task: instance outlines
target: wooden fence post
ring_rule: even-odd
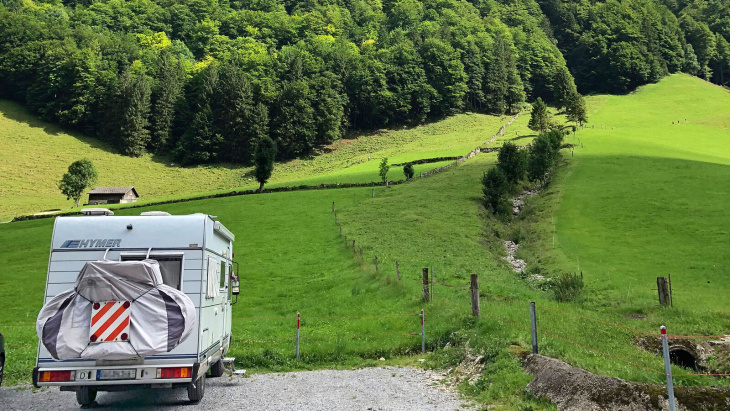
[[[359,247],[360,260],[362,261],[363,257],[363,251],[361,247]]]
[[[423,295],[423,301],[427,303],[430,299],[429,284],[429,270],[427,267],[422,269],[422,273]]]
[[[670,305],[670,301],[669,292],[668,282],[666,277],[657,277],[657,282],[659,302],[661,306],[666,306]]]
[[[377,256],[375,256],[374,263],[375,263],[376,271],[377,273],[378,269],[378,260]]]
[[[372,198],[374,198],[374,188],[372,188]]]
[[[479,295],[478,274],[471,274],[471,279],[470,283],[472,312],[473,315],[479,318],[480,316],[480,302]]]
[[[335,210],[335,202],[333,202],[332,205],[332,211],[334,214]]]
[[[355,239],[354,241],[353,239],[352,244],[353,253],[356,253],[355,244]]]
[[[397,278],[400,282],[399,266],[399,264],[397,260],[396,263],[396,270]]]

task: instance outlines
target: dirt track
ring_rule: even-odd
[[[328,370],[274,374],[259,374],[246,378],[225,376],[215,379],[207,379],[204,399],[198,405],[190,405],[185,390],[143,390],[115,393],[99,393],[95,408],[108,409],[223,410],[453,410],[471,409],[452,392],[447,391],[434,382],[430,372],[409,368],[385,367],[345,371]],[[27,388],[3,387],[0,391],[0,407],[4,410],[60,410],[79,409],[73,392],[59,392],[57,388],[33,391]]]

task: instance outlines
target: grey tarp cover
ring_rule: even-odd
[[[190,298],[182,292],[163,284],[158,262],[153,260],[138,261],[101,261],[87,262],[77,277],[75,288],[61,293],[45,304],[38,316],[36,326],[38,338],[56,360],[76,359],[96,359],[115,360],[142,357],[169,352],[190,335],[196,322],[195,308]],[[92,343],[90,337],[92,303],[105,301],[130,301],[129,313],[130,321],[128,341]]]

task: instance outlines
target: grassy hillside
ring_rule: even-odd
[[[183,197],[196,193],[205,193],[256,187],[251,168],[229,165],[190,167],[178,167],[169,159],[146,155],[139,158],[130,158],[118,154],[115,149],[95,139],[72,133],[66,133],[58,127],[38,120],[22,107],[6,100],[0,100],[0,144],[4,148],[0,157],[0,197],[4,198],[0,205],[0,221],[21,214],[30,214],[46,210],[70,208],[74,202],[65,199],[57,188],[57,183],[70,164],[80,158],[90,158],[99,172],[98,186],[135,186],[143,201]],[[378,181],[378,166],[380,158],[389,157],[394,164],[424,158],[463,155],[491,137],[506,119],[476,114],[462,114],[440,122],[409,129],[385,130],[339,141],[319,155],[278,164],[270,181],[271,186],[310,184]],[[416,174],[444,164],[416,165]],[[393,169],[388,178],[403,179],[402,170]]]
[[[569,137],[567,142],[577,144],[574,158],[564,149],[565,164],[542,195],[529,199],[525,213],[508,227],[485,216],[480,205],[480,175],[497,160],[495,154],[482,154],[444,173],[387,189],[355,189],[283,193],[193,201],[163,207],[173,213],[207,212],[216,215],[238,236],[236,258],[242,264],[242,299],[234,308],[234,354],[242,367],[253,369],[283,369],[377,363],[376,358],[419,352],[418,336],[396,335],[418,332],[416,318],[399,316],[426,308],[429,365],[452,365],[463,359],[465,342],[486,361],[485,373],[473,386],[461,385],[485,403],[515,410],[529,403],[535,409],[550,408],[523,393],[529,379],[512,353],[530,348],[528,301],[537,302],[541,352],[597,373],[638,381],[663,383],[662,358],[639,349],[634,342],[638,333],[575,317],[582,316],[654,333],[665,323],[673,334],[717,334],[727,332],[728,314],[722,303],[726,240],[722,230],[727,224],[721,197],[727,190],[728,128],[722,113],[730,104],[724,91],[687,76],[675,76],[626,96],[598,96],[590,100],[592,128]],[[0,242],[7,245],[0,257],[0,302],[0,328],[7,337],[12,362],[8,369],[10,381],[27,380],[33,360],[36,338],[31,324],[40,306],[52,221],[44,220],[0,225]],[[587,288],[582,302],[557,304],[550,293],[530,287],[495,257],[494,235],[520,240],[520,254],[544,274],[583,271]],[[675,309],[656,308],[655,276],[672,272]],[[470,314],[467,284],[470,273],[480,274],[483,319],[475,320]],[[432,265],[437,282],[432,303],[420,302],[420,269]],[[295,312],[303,314],[303,362],[294,362],[292,336]],[[527,142],[524,115],[495,144],[521,136],[517,141]],[[363,259],[346,247],[330,210],[334,201],[344,235],[363,249]],[[704,377],[674,379],[676,385],[716,385],[728,382]],[[458,141],[458,127],[440,137],[444,141]],[[681,113],[670,97],[677,95],[686,100]],[[423,131],[448,125],[451,119],[424,127]],[[396,260],[403,280],[394,279]],[[380,263],[377,273],[372,262],[376,254]],[[627,359],[645,369],[614,359]],[[26,293],[16,292],[21,280]],[[683,120],[672,128],[673,117]],[[385,153],[395,158],[397,148]]]
[[[566,180],[555,218],[557,246],[577,270],[579,264],[601,303],[626,305],[637,311],[656,311],[656,277],[672,274],[675,307],[694,312],[709,311],[727,316],[730,310],[724,303],[730,287],[726,281],[730,263],[726,250],[730,247],[730,216],[727,212],[727,194],[730,190],[730,93],[689,76],[671,76],[659,84],[645,87],[635,94],[622,97],[609,97],[591,117],[591,123],[608,127],[578,132],[584,148],[576,151],[576,163]],[[708,331],[708,325],[697,324],[695,331]]]

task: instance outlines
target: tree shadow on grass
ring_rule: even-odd
[[[517,142],[524,139],[532,139],[538,137],[538,135],[536,134],[529,134],[527,135],[523,135],[510,138],[509,141],[516,142]]]

